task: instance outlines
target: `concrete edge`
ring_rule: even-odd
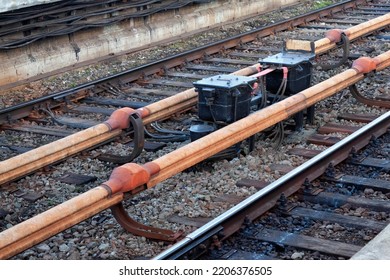
[[[0,70],[0,88],[4,89],[50,76],[60,69],[73,69],[87,65],[97,60],[103,60],[169,41],[172,37],[179,36],[184,37],[225,24],[230,23],[295,4],[299,0],[267,0],[261,1],[239,0],[221,1],[217,0],[206,4],[187,6],[175,11],[169,11],[138,19],[129,19],[118,24],[91,30],[84,30],[70,35],[38,41],[23,48],[14,49],[0,52],[0,59],[2,63]]]
[[[350,260],[390,260],[390,223],[386,228],[381,231],[375,238],[370,241],[359,251],[355,255],[350,258]]]

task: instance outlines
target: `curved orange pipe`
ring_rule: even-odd
[[[325,52],[335,47],[336,43],[340,42],[341,38],[341,33],[345,33],[348,37],[348,39],[352,41],[352,40],[362,36],[367,35],[379,29],[388,27],[390,24],[390,13],[378,17],[368,21],[351,27],[345,30],[337,29],[331,30],[326,33],[326,37],[322,39],[315,41],[315,53],[318,54]]]
[[[236,122],[218,130],[202,138],[142,166],[134,163],[126,164],[115,169],[107,182],[89,191],[50,209],[32,218],[10,228],[0,233],[0,258],[10,257],[10,247],[16,252],[27,248],[28,244],[35,244],[53,235],[59,231],[52,231],[48,233],[43,230],[51,225],[56,225],[70,216],[78,215],[84,219],[93,215],[97,212],[90,211],[89,207],[106,201],[115,193],[116,203],[123,201],[123,192],[128,192],[146,184],[148,188],[152,187],[167,178],[221,151],[242,140],[291,116],[300,111],[364,78],[365,67],[349,69],[323,82],[252,114]],[[375,65],[388,65],[390,61],[390,51],[374,58]],[[70,227],[82,218],[78,218],[65,226]],[[24,241],[31,236],[29,243]],[[63,224],[60,229],[66,229]],[[87,209],[84,214],[83,209]]]

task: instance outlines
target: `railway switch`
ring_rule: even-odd
[[[268,98],[269,102],[273,103],[302,91],[310,87],[312,74],[312,61],[315,57],[315,50],[314,43],[309,41],[292,40],[288,40],[284,45],[282,52],[265,58],[259,61],[263,68],[264,69],[270,68],[274,70],[266,75],[265,84],[266,90],[270,93]],[[301,130],[303,126],[303,111],[294,116],[295,124],[295,130]],[[308,122],[312,123],[314,116],[314,107],[307,108],[307,116]]]
[[[228,75],[219,75],[203,79],[194,83],[195,88],[198,93],[198,114],[200,119],[206,121],[231,123],[249,115],[250,111],[251,94],[253,90],[253,86],[256,81],[256,78],[252,77]]]
[[[248,116],[250,112],[252,96],[257,78],[253,77],[228,75],[219,75],[211,77],[205,78],[194,83],[195,89],[198,93],[198,112],[199,122],[190,127],[190,133],[191,141],[194,141],[222,127]],[[218,157],[224,157],[235,156],[240,150],[240,144],[237,144],[217,156]]]

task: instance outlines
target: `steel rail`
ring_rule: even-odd
[[[76,146],[83,142],[83,147],[88,148],[97,145],[98,141],[89,141],[97,135],[89,134],[85,132],[79,132],[77,133],[15,157],[0,163],[0,184],[13,180],[40,168],[63,159],[77,153],[82,149],[72,149],[73,152],[65,153],[61,152],[61,149],[66,149],[69,145],[65,143],[71,143]],[[197,101],[197,92],[192,88],[136,110],[142,118],[144,125],[148,124],[160,119],[165,118],[177,112],[184,111],[196,105]],[[357,37],[356,32],[360,35],[372,33],[374,28],[383,28],[389,25],[390,21],[390,13],[353,27],[345,31],[351,39]],[[314,42],[315,46],[319,42],[328,41],[327,48],[332,48],[341,37],[337,38],[337,34],[341,36],[344,31],[337,30],[334,32],[328,32],[327,37]],[[247,76],[256,73],[260,63],[232,73],[234,75],[240,75]],[[59,99],[64,98],[71,92],[67,91],[68,92],[55,94],[49,98]],[[311,42],[298,42],[298,47],[307,48],[307,46],[312,45]],[[106,141],[120,135],[118,133],[114,133],[102,139]],[[33,101],[29,103],[29,107],[36,106],[37,102]],[[52,162],[42,159],[50,155]],[[318,44],[323,51],[325,44]],[[131,114],[135,111],[130,109],[126,111]],[[13,109],[6,109],[3,111],[8,113]],[[122,129],[127,128],[128,122],[124,121],[127,126],[123,126]],[[21,110],[21,106],[16,106],[18,111]],[[42,98],[38,102],[42,102],[46,98]],[[11,169],[15,169],[13,173],[9,172]],[[44,149],[44,153],[37,152]],[[103,133],[109,132],[106,128]],[[1,110],[0,112],[0,122],[1,120]],[[93,126],[92,130],[97,129]],[[90,83],[87,87],[91,87]],[[19,165],[21,161],[23,165]]]
[[[289,97],[275,104],[271,105],[227,126],[223,129],[218,130],[204,137],[157,159],[152,162],[158,170],[158,174],[152,174],[151,179],[144,183],[151,187],[177,173],[239,142],[244,140],[258,132],[263,130],[279,122],[284,120],[347,87],[363,79],[367,73],[377,70],[377,66],[387,65],[390,60],[390,51],[371,59],[366,57],[360,58],[353,63],[353,68],[345,71],[327,80]]]
[[[327,16],[353,8],[355,8],[359,5],[367,4],[371,0],[348,0],[327,7],[285,20],[279,21],[273,24],[262,27],[225,39],[212,43],[175,55],[138,67],[121,72],[108,77],[102,78],[92,82],[86,83],[75,88],[52,94],[53,97],[60,96],[69,96],[81,90],[86,90],[104,83],[111,82],[129,83],[138,80],[145,75],[155,74],[172,67],[178,66],[186,62],[219,52],[222,49],[227,49],[235,47],[240,43],[245,43],[283,31],[290,29]],[[19,82],[0,86],[0,90],[8,89],[23,84]],[[0,110],[0,123],[2,123],[1,113]],[[51,96],[47,96],[47,100],[51,100]],[[136,50],[144,49],[143,47]],[[28,81],[32,81],[30,78]]]
[[[129,127],[129,116],[135,112],[142,117],[143,124],[147,124],[161,118],[169,116],[176,112],[190,108],[196,103],[196,92],[192,89],[162,100],[153,104],[136,110],[129,108],[124,108],[116,110],[106,122],[81,131],[42,146],[11,158],[0,162],[0,185],[30,173],[50,164],[54,163],[76,154],[82,151],[119,136],[123,130]],[[244,68],[232,74],[248,76],[256,72],[256,66]],[[194,97],[189,99],[189,95]]]
[[[367,73],[380,70],[390,65],[390,51],[373,58],[364,57],[355,61],[352,68],[314,86],[254,113],[236,122],[218,130],[202,138],[142,166],[134,163],[129,163],[114,169],[108,181],[97,187],[66,202],[52,208],[0,233],[0,258],[8,258],[53,235],[50,231],[50,225],[60,223],[69,216],[74,214],[85,219],[94,215],[94,211],[83,212],[96,203],[103,203],[117,196],[119,201],[114,207],[120,206],[125,194],[133,194],[143,191],[146,187],[150,188],[167,178],[195,164],[256,133],[277,123],[314,104],[363,79]],[[80,221],[76,220],[71,223],[67,223],[61,229],[65,229]],[[46,234],[36,235],[41,229]],[[28,245],[21,240],[29,239]],[[110,120],[109,124],[113,124],[116,120]]]
[[[351,27],[345,30],[336,29],[328,31],[326,37],[315,42],[315,50],[316,54],[320,54],[325,52],[337,46],[337,43],[341,41],[341,34],[343,33],[347,36],[350,41],[356,40],[356,39],[370,34],[376,31],[378,31],[384,28],[388,28],[390,24],[390,13],[385,14],[385,15],[377,17],[371,20]]]
[[[262,189],[238,204],[206,224],[188,235],[183,239],[158,255],[152,258],[156,260],[173,259],[177,259],[190,256],[195,257],[197,251],[195,248],[206,242],[205,237],[209,237],[218,233],[223,236],[222,240],[230,236],[240,228],[245,219],[250,222],[254,220],[276,205],[282,195],[288,196],[298,191],[306,180],[310,182],[322,175],[328,167],[329,164],[336,165],[348,158],[352,150],[358,151],[369,143],[372,137],[378,137],[386,132],[390,126],[390,112],[387,112],[370,123],[353,133],[319,154]]]

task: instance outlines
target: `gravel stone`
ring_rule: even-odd
[[[187,234],[193,231],[195,227],[168,222],[168,218],[174,214],[185,217],[216,217],[233,205],[224,203],[214,203],[213,198],[232,195],[244,198],[256,192],[256,188],[241,188],[236,186],[237,180],[244,178],[257,179],[272,182],[282,175],[271,170],[272,164],[281,164],[297,166],[304,162],[304,158],[288,155],[290,148],[303,148],[323,150],[327,147],[308,144],[304,141],[306,136],[314,133],[317,128],[329,121],[344,124],[349,123],[335,118],[342,113],[355,113],[379,115],[387,110],[365,106],[358,102],[345,90],[317,104],[314,125],[305,125],[303,131],[286,135],[282,147],[275,149],[271,140],[256,139],[255,149],[248,154],[230,160],[226,159],[213,162],[203,162],[194,167],[168,179],[154,187],[138,194],[125,201],[124,205],[129,215],[135,220],[144,224]],[[156,242],[128,233],[121,227],[108,210],[69,229],[66,234],[60,234],[51,238],[44,244],[38,245],[16,256],[15,259],[140,259],[153,257],[168,247],[164,242]],[[2,230],[20,222],[19,214],[29,209],[24,218],[31,217],[99,185],[107,180],[114,166],[100,161],[95,157],[104,152],[114,152],[128,154],[129,149],[125,144],[112,143],[94,151],[91,158],[81,161],[79,157],[73,157],[55,166],[55,171],[51,175],[41,172],[17,181],[16,187],[30,189],[41,187],[45,190],[46,199],[39,200],[31,207],[11,192],[0,192],[0,207],[15,215],[7,214],[6,223]],[[210,38],[220,39],[232,33],[238,33],[253,23],[265,25],[267,21],[276,20],[283,16],[292,16],[303,13],[302,9],[292,9],[288,15],[283,12],[273,13],[256,20],[218,29],[183,41],[153,48],[147,51],[126,56],[111,63],[108,62],[69,72],[60,76],[33,83],[23,90],[13,90],[3,97],[5,107],[59,90],[68,88],[70,84],[76,84],[106,76],[110,73],[122,71],[153,60],[175,54],[180,50],[187,49],[207,43]],[[1,142],[9,142],[18,145],[22,143],[32,147],[53,141],[54,137],[37,137],[27,133],[19,140],[19,134],[1,131],[0,134]],[[67,172],[80,173],[96,176],[97,180],[82,186],[77,186],[62,183],[55,179]],[[144,163],[173,151],[189,142],[172,143],[155,153],[143,152],[135,162]],[[322,230],[315,233],[322,237],[349,230],[337,224],[314,223],[313,228]],[[348,65],[326,72],[315,71],[312,83],[324,80],[349,67]],[[345,214],[363,216],[366,209],[353,209],[349,204],[337,209]],[[309,253],[286,251],[286,258],[298,259],[309,258]],[[275,218],[273,223],[282,227],[289,225],[299,226],[298,221]],[[388,82],[378,82],[377,94],[389,88]],[[388,49],[389,44],[376,48],[372,55],[376,55]],[[359,88],[375,86],[368,77],[364,83],[359,83]],[[270,37],[260,41],[264,46],[273,45],[274,38]],[[388,213],[377,214],[378,219],[390,221]],[[366,188],[364,195],[370,196],[381,195]],[[372,236],[368,233],[363,232],[359,235],[365,240]],[[285,36],[293,37],[298,33],[292,30]],[[320,204],[312,207],[320,211],[324,210]],[[380,198],[390,200],[390,192]],[[0,153],[1,161],[3,156],[3,149]],[[316,258],[315,251],[310,257]],[[384,71],[384,75],[389,75],[389,71]],[[305,1],[310,5],[313,1]]]
[[[37,246],[37,250],[42,253],[44,253],[50,251],[50,246],[49,246],[46,244],[41,244]]]
[[[291,255],[291,259],[295,260],[297,259],[301,259],[303,258],[305,254],[302,252],[295,252]]]
[[[62,252],[67,252],[71,249],[70,248],[69,246],[65,244],[61,244],[59,247],[59,251]]]

